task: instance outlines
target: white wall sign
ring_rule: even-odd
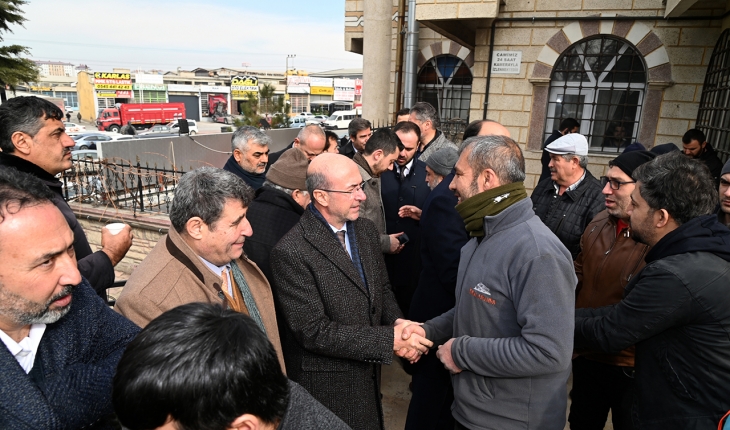
[[[494,51],[491,68],[491,73],[512,74],[519,74],[520,72],[522,51]]]

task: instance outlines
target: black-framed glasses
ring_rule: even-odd
[[[355,195],[353,194],[359,191],[362,191],[366,183],[365,181],[364,181],[359,184],[353,189],[349,191],[335,190],[321,189],[321,191],[338,193],[349,194],[350,194],[351,197]]]
[[[603,189],[605,187],[607,183],[611,183],[610,184],[611,189],[615,190],[619,190],[622,185],[631,184],[637,183],[634,181],[630,181],[624,182],[604,176],[600,178],[601,185]]]

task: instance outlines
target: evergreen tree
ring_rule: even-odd
[[[38,80],[38,69],[34,62],[19,56],[30,54],[28,48],[20,45],[10,45],[8,46],[0,46],[0,102],[6,102],[6,86],[13,91],[20,84],[34,82]],[[0,43],[4,40],[2,36],[3,31],[12,33],[10,25],[22,25],[26,20],[22,14],[21,6],[27,3],[26,0],[0,0]]]

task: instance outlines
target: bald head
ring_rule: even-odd
[[[348,221],[355,221],[359,215],[360,204],[366,197],[361,187],[362,178],[356,164],[349,158],[340,154],[325,153],[315,158],[308,167],[306,183],[309,193],[312,197],[312,202],[329,224],[339,229]]]
[[[326,144],[326,137],[324,132],[319,125],[312,124],[301,129],[294,141],[293,147],[297,148],[305,154],[309,160],[313,160],[317,156],[323,152]]]
[[[469,124],[466,128],[463,135],[463,141],[471,137],[478,136],[495,135],[500,136],[511,137],[509,130],[498,122],[490,120],[477,120]]]

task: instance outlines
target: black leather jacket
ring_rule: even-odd
[[[534,190],[531,196],[535,213],[551,231],[555,234],[571,253],[574,260],[580,251],[580,238],[586,227],[599,212],[605,209],[605,199],[601,192],[600,182],[586,169],[586,176],[575,190],[564,192],[561,196],[556,195],[552,179],[548,178],[540,182]]]
[[[627,285],[623,300],[616,305],[595,309],[576,309],[575,347],[615,353],[632,345],[636,346],[635,370],[636,392],[633,413],[635,427],[643,429],[701,429],[716,428],[720,419],[730,408],[730,231],[717,221],[715,214],[695,218],[662,238],[646,256],[647,266]]]

